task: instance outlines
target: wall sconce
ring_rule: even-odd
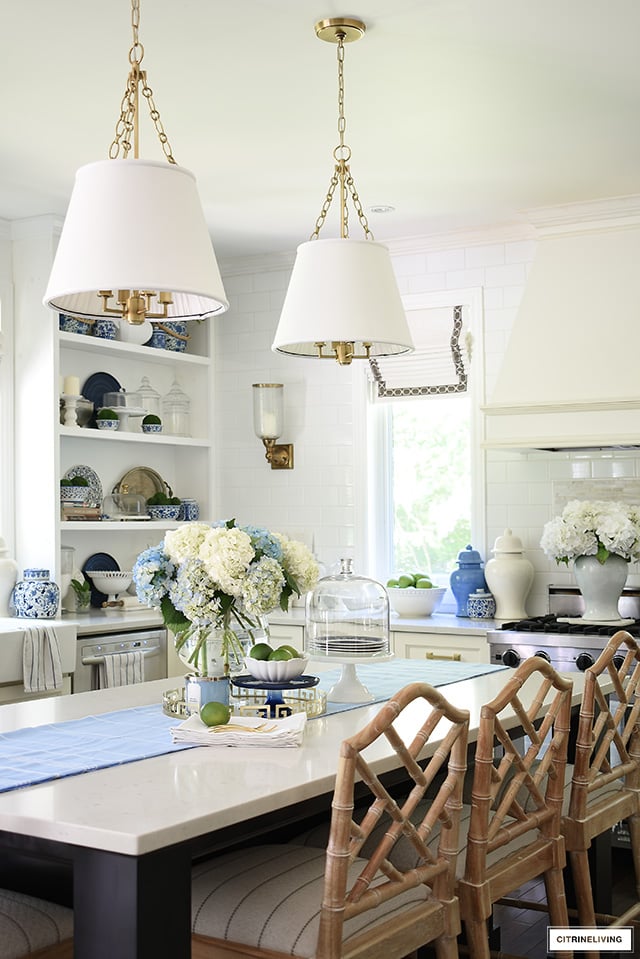
[[[266,449],[265,457],[270,464],[272,469],[294,469],[293,444],[279,444],[275,442],[281,435],[283,428],[283,384],[272,383],[253,384],[253,401],[254,429],[256,434],[263,442]]]

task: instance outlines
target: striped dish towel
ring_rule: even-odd
[[[61,658],[59,640],[54,628],[42,626],[24,628],[23,651],[23,679],[25,692],[47,692],[61,689],[63,684]]]
[[[98,666],[98,689],[129,685],[144,682],[144,658],[142,650],[104,655],[102,662]]]

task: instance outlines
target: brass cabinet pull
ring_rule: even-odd
[[[450,655],[438,655],[432,652],[426,652],[424,657],[428,660],[460,661],[461,661],[461,653],[457,652]]]

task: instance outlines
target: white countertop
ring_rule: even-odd
[[[356,733],[381,708],[378,703],[308,721],[302,748],[199,747],[62,779],[0,794],[0,830],[131,855],[138,855],[211,832],[332,791],[334,786],[340,741]],[[68,720],[134,706],[161,702],[162,691],[182,685],[183,676],[137,685],[0,707],[0,733],[25,727]],[[481,706],[503,688],[508,673],[499,672],[446,686],[446,696],[455,706],[471,710],[472,739]],[[397,757],[386,741],[377,743],[370,763],[378,774],[397,767]],[[575,702],[582,692],[583,674],[572,674]],[[425,709],[424,704],[415,703],[415,709]]]

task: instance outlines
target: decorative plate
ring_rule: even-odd
[[[76,477],[81,477],[87,480],[89,487],[89,493],[84,502],[86,506],[93,507],[101,507],[103,500],[103,492],[101,482],[96,472],[89,466],[80,464],[70,467],[64,475],[63,479],[72,479]]]
[[[82,572],[86,574],[90,571],[120,571],[120,567],[114,557],[106,553],[96,553],[88,557],[82,567]],[[89,582],[91,589],[91,605],[95,608],[101,608],[103,603],[108,600],[108,596],[96,589],[91,578],[85,574],[85,579]]]
[[[144,496],[145,500],[157,493],[164,493],[171,497],[173,493],[170,487],[154,469],[143,467],[136,467],[126,472],[111,492],[116,493],[136,493]]]
[[[106,372],[96,372],[88,377],[81,389],[81,395],[94,403],[94,412],[87,425],[90,428],[96,428],[95,413],[100,407],[104,406],[103,399],[105,393],[110,392],[118,392],[123,388],[114,376]]]

